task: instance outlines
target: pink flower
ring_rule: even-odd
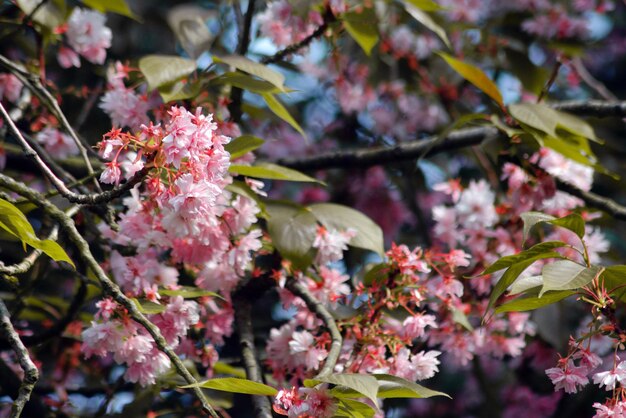
[[[425,333],[425,328],[428,326],[435,328],[438,327],[435,316],[431,315],[419,314],[418,315],[410,316],[403,321],[402,326],[400,331],[402,336],[411,340],[423,337]]]
[[[57,57],[60,66],[64,68],[77,67],[78,69],[81,65],[79,55],[72,49],[64,46],[60,46]]]
[[[46,150],[53,158],[63,159],[73,155],[77,155],[79,151],[77,146],[73,139],[69,136],[52,127],[47,127],[38,133],[36,138],[38,142],[42,144]]]
[[[120,169],[120,165],[115,161],[105,163],[105,170],[101,174],[100,178],[100,182],[110,184],[119,184],[120,179],[122,174]]]
[[[313,243],[313,247],[318,249],[315,261],[317,265],[325,265],[331,262],[340,261],[343,257],[343,252],[347,250],[349,241],[356,236],[356,230],[350,229],[341,232],[334,229],[329,230],[322,226],[317,228],[317,234]]]
[[[73,10],[67,23],[67,29],[66,34],[68,42],[72,49],[94,64],[103,64],[106,57],[106,52],[105,50],[111,46],[112,31],[105,25],[106,18],[103,14],[93,10],[86,10],[77,7]]]
[[[15,75],[6,73],[2,73],[0,76],[0,100],[7,100],[11,102],[15,102],[19,99],[23,84]]]
[[[580,367],[576,367],[572,361],[573,360],[568,360],[567,364],[563,367],[558,367],[552,368],[545,371],[548,376],[552,381],[555,386],[555,391],[562,389],[564,389],[566,393],[577,393],[579,385],[581,388],[589,382],[584,369]]]
[[[615,389],[617,383],[622,383],[626,381],[626,362],[620,362],[617,366],[612,369],[608,371],[596,373],[593,377],[593,382],[601,387],[604,386],[607,391]]]

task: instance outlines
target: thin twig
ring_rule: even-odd
[[[326,30],[330,24],[336,20],[336,18],[330,9],[327,10],[323,17],[323,23],[308,36],[296,43],[289,45],[271,56],[265,57],[261,60],[261,64],[266,64],[275,63],[294,53],[295,53],[309,45],[313,40],[321,36]]]
[[[178,373],[188,384],[194,385],[198,383],[162,335],[158,327],[153,324],[121,290],[118,285],[109,278],[91,252],[89,245],[79,232],[71,218],[70,218],[53,204],[47,200],[39,193],[5,175],[0,172],[0,185],[26,198],[39,207],[58,223],[65,232],[69,240],[76,248],[76,255],[80,257],[89,269],[93,272],[100,283],[104,292],[110,296],[128,311],[129,316],[136,322],[143,326],[152,337],[158,349],[168,356]],[[217,418],[217,413],[210,405],[205,395],[200,387],[195,386],[192,389],[201,402],[204,411]]]
[[[133,175],[129,180],[109,191],[93,194],[78,194],[68,189],[63,181],[56,176],[56,175],[48,166],[23,136],[15,124],[2,104],[0,102],[0,112],[7,123],[9,128],[24,150],[25,154],[30,158],[35,161],[43,173],[61,194],[63,196],[72,203],[76,203],[94,205],[112,200],[112,199],[121,195],[132,188],[144,178],[150,168],[147,166]],[[94,175],[93,171],[88,175]]]
[[[327,376],[333,373],[336,364],[340,356],[343,338],[340,332],[333,317],[323,304],[313,296],[305,286],[299,281],[293,278],[289,278],[286,283],[285,287],[296,296],[300,297],[305,303],[308,309],[315,314],[318,318],[322,320],[330,334],[331,340],[331,346],[328,352],[324,365],[318,374],[317,377]]]
[[[250,40],[250,34],[253,16],[255,9],[255,0],[248,0],[248,7],[241,26],[240,29],[237,51],[238,54],[243,56],[247,53]],[[231,91],[230,103],[228,106],[231,120],[236,123],[240,122],[242,115],[241,107],[243,96],[243,90],[234,86]],[[239,9],[238,14],[242,13]]]
[[[613,101],[617,101],[618,99],[605,85],[594,77],[588,70],[580,57],[576,57],[571,60],[573,67],[576,72],[585,83],[591,88],[602,98],[606,100]]]
[[[242,358],[248,379],[256,382],[263,383],[263,378],[261,369],[257,360],[256,348],[255,347],[251,313],[252,307],[250,301],[245,299],[238,299],[233,300],[236,324],[238,331]],[[270,418],[272,417],[270,400],[265,396],[253,396],[253,402],[257,418]]]
[[[20,385],[19,394],[12,406],[10,418],[19,418],[25,405],[28,401],[35,385],[39,378],[39,373],[29,354],[27,349],[20,339],[11,322],[8,310],[1,298],[0,301],[0,325],[18,359],[20,365],[24,373],[24,377]]]
[[[78,136],[70,124],[55,98],[52,95],[43,85],[41,81],[36,75],[32,74],[22,67],[0,54],[0,65],[16,76],[27,86],[32,90],[35,94],[48,108],[55,117],[69,134],[77,146],[85,164],[89,175],[93,175],[94,171],[88,156],[88,149]],[[98,182],[94,177],[94,184],[97,190],[102,191]]]

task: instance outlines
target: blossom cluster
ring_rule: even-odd
[[[61,46],[58,53],[58,59],[59,63],[63,68],[76,67],[81,67],[80,55],[88,61],[95,64],[103,64],[106,58],[106,49],[111,48],[112,33],[111,29],[106,26],[106,18],[104,14],[94,10],[88,10],[77,7],[73,9],[72,13],[66,23],[60,27],[56,29],[56,33],[65,35],[66,44]]]
[[[159,124],[142,125],[136,135],[115,128],[105,136],[99,145],[100,155],[109,161],[101,177],[102,182],[117,183],[124,176],[130,179],[138,170],[149,169],[144,189],[134,188],[131,197],[124,199],[126,210],[120,214],[118,233],[104,225],[101,230],[114,244],[134,247],[135,255],[123,255],[112,249],[108,267],[126,295],[162,306],[163,312],[151,317],[169,343],[181,353],[207,366],[217,361],[217,353],[211,344],[223,344],[223,338],[232,332],[233,313],[229,294],[245,272],[251,270],[251,252],[261,249],[261,231],[253,226],[260,210],[252,199],[232,193],[225,188],[234,181],[228,172],[231,157],[223,147],[230,139],[221,134],[211,115],[204,115],[199,108],[194,114],[180,107],[172,107]],[[146,362],[136,351],[147,356],[154,343],[136,327],[128,325],[124,315],[115,307],[116,314],[100,314],[101,322],[95,322],[83,334],[86,355],[112,353],[116,361],[126,363],[128,367],[127,378],[145,385],[167,370],[165,358],[163,363]],[[194,302],[186,301],[177,293],[181,288],[178,265],[195,276],[195,285],[209,292]],[[196,346],[184,338],[191,325],[204,332],[205,344]],[[115,333],[120,342],[103,344],[107,333]],[[128,344],[140,344],[139,348],[132,349],[126,354]],[[211,297],[210,292],[219,292],[223,299]]]

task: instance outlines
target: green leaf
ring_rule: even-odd
[[[390,271],[390,267],[388,263],[379,263],[374,265],[367,271],[363,277],[363,282],[366,286],[370,286],[375,283],[380,284],[384,283],[387,279]]]
[[[204,84],[198,81],[191,82],[187,82],[187,80],[181,80],[171,84],[167,84],[157,88],[165,104],[174,101],[186,100],[197,97],[200,93]]]
[[[475,277],[493,273],[521,262],[550,251],[556,248],[567,246],[567,244],[561,241],[549,241],[537,244],[530,248],[517,254],[502,257]]]
[[[416,7],[410,4],[405,3],[405,7],[407,12],[415,19],[420,23],[433,32],[441,39],[448,48],[448,49],[452,49],[450,42],[444,29],[438,24],[433,20],[433,18],[423,11]]]
[[[308,176],[298,171],[274,164],[270,163],[264,163],[260,162],[253,166],[232,164],[229,168],[229,172],[238,174],[244,176],[256,178],[300,182],[313,182],[323,184],[324,183],[314,178]]]
[[[532,228],[539,223],[546,223],[565,228],[575,233],[578,237],[582,239],[585,233],[585,223],[582,217],[576,212],[561,218],[555,218],[554,216],[538,212],[524,212],[520,216],[524,222],[523,235],[524,242],[528,237],[529,233]]]
[[[65,22],[67,7],[64,0],[48,0],[38,9],[32,18],[38,24],[51,30],[53,30]],[[30,15],[41,2],[41,0],[17,0],[16,2],[18,6],[26,15]]]
[[[451,307],[450,309],[452,313],[452,318],[454,322],[462,326],[467,330],[471,332],[475,329],[473,327],[470,323],[467,317],[464,312],[454,307]]]
[[[219,85],[227,84],[232,86],[258,94],[271,93],[279,93],[282,91],[267,81],[257,79],[241,72],[228,72],[210,80],[210,84]]]
[[[274,95],[267,93],[263,93],[261,94],[271,111],[283,120],[289,124],[296,130],[304,137],[307,138],[305,133],[300,126],[283,105]]]
[[[375,417],[376,411],[371,405],[352,399],[347,398],[343,399],[338,399],[338,408],[333,417],[361,418],[370,418]]]
[[[103,13],[110,12],[126,16],[132,18],[137,18],[132,12],[127,4],[125,0],[81,0],[83,4],[84,4],[91,8],[99,11]]]
[[[409,3],[419,9],[428,12],[430,12],[442,10],[446,9],[435,2],[436,1],[430,0],[406,0],[407,3]]]
[[[502,107],[504,107],[502,96],[498,88],[492,80],[488,78],[486,74],[479,68],[475,66],[459,60],[443,52],[436,53],[441,57],[458,73],[464,78],[486,94]]]
[[[498,281],[492,290],[486,312],[490,311],[498,299],[506,290],[510,286],[514,283],[521,273],[527,269],[531,265],[538,260],[549,258],[559,258],[563,256],[559,253],[554,251],[550,251],[536,255],[525,260],[512,265],[507,269],[503,275]]]
[[[545,265],[542,270],[543,282],[543,286],[538,297],[542,297],[545,292],[552,290],[564,290],[577,289],[587,285],[602,271],[602,267],[596,266],[586,267],[570,260],[559,260],[552,263]]]
[[[620,300],[626,300],[626,287],[623,285],[626,285],[626,265],[614,265],[606,267],[601,276],[604,282],[604,286],[611,292],[615,291],[615,296]]]
[[[12,203],[0,198],[0,228],[17,238],[22,242],[25,251],[27,245],[40,250],[55,261],[65,261],[75,268],[74,264],[63,248],[56,242],[49,240],[40,240],[36,235],[32,226],[24,214],[16,207]]]
[[[397,376],[386,374],[375,374],[373,375],[379,382],[379,389],[377,395],[378,398],[386,399],[389,398],[428,398],[436,396],[444,396],[450,398],[450,396],[442,392],[432,390],[418,384]]]
[[[225,63],[241,71],[258,77],[270,83],[281,91],[285,91],[284,83],[285,79],[284,75],[272,69],[267,66],[251,60],[245,57],[238,55],[230,55],[221,57],[214,56],[213,58],[214,62],[220,62]]]
[[[529,291],[531,289],[537,288],[537,293],[542,285],[543,287],[543,278],[540,274],[535,276],[528,276],[517,279],[511,286],[509,293],[509,295],[515,295]]]
[[[144,314],[157,314],[161,313],[165,311],[165,306],[148,300],[143,299],[131,298],[131,299],[135,304],[140,312]]]
[[[347,12],[343,14],[343,20],[345,28],[350,35],[359,45],[368,56],[370,55],[373,48],[377,43],[379,39],[378,24],[378,20],[374,8],[363,8],[360,13],[354,12]]]
[[[495,313],[518,312],[534,310],[557,302],[570,296],[576,293],[568,289],[563,291],[546,292],[541,298],[536,295],[532,295],[518,298],[512,301],[506,303],[496,308]]]
[[[348,207],[331,203],[319,203],[308,206],[309,209],[321,224],[328,228],[333,228],[339,230],[344,230],[351,228],[357,231],[356,236],[350,241],[349,245],[373,251],[384,257],[384,239],[382,229],[377,224],[364,214],[358,211]]]
[[[517,121],[543,132],[553,137],[557,137],[556,129],[557,125],[555,116],[552,109],[547,106],[541,104],[525,103],[520,103],[518,104],[513,104],[509,106],[509,112]]]
[[[159,294],[167,296],[181,296],[186,299],[189,299],[203,297],[216,297],[221,299],[225,299],[222,296],[214,292],[203,289],[197,287],[189,286],[183,286],[179,289],[174,290],[168,289],[160,289],[158,292]]]
[[[195,60],[206,51],[209,51],[215,37],[208,28],[207,21],[220,18],[218,10],[211,10],[198,4],[188,3],[184,3],[179,5],[167,8],[166,15],[167,22],[183,49],[191,58]]]
[[[376,406],[377,402],[377,395],[379,384],[374,376],[363,374],[334,374],[329,376],[317,377],[314,379],[308,379],[303,382],[306,387],[312,387],[320,383],[327,383],[344,387],[350,389],[371,400]],[[341,388],[338,390],[331,390],[331,393],[336,396],[341,396]]]
[[[192,60],[172,55],[149,55],[139,59],[139,68],[146,78],[150,89],[156,89],[176,82],[192,73],[197,67],[196,62]]]
[[[231,154],[231,160],[238,158],[262,146],[266,142],[262,139],[252,135],[243,135],[236,138],[224,146],[225,150]]]
[[[189,388],[198,387],[216,390],[220,391],[253,395],[274,396],[278,393],[278,390],[270,386],[249,380],[232,377],[227,377],[225,378],[217,378],[208,380],[195,384],[183,386],[180,388]]]
[[[314,254],[312,247],[316,235],[317,223],[315,218],[311,212],[302,207],[295,205],[272,201],[274,202],[267,202],[266,207],[269,217],[267,224],[269,234],[275,247],[283,257],[291,261],[297,269],[304,269],[312,263]]]

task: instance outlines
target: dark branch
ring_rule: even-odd
[[[18,359],[20,365],[24,373],[24,377],[19,389],[19,394],[11,409],[11,418],[19,418],[25,405],[28,401],[35,385],[39,378],[39,373],[28,352],[14,328],[13,328],[8,310],[4,303],[0,298],[0,325],[9,342]]]
[[[0,172],[0,185],[5,188],[24,197],[39,207],[58,223],[76,249],[76,253],[94,274],[102,286],[104,293],[109,295],[118,303],[126,309],[133,320],[144,327],[151,336],[159,350],[169,358],[177,372],[190,385],[197,385],[197,381],[187,369],[182,361],[165,339],[158,328],[138,309],[137,305],[122,292],[118,285],[109,278],[91,252],[89,245],[79,232],[72,219],[37,192],[5,175]],[[210,405],[202,389],[198,386],[194,386],[192,389],[202,404],[203,410],[214,417],[219,417]]]
[[[329,332],[331,337],[331,345],[324,365],[317,376],[327,376],[333,373],[336,364],[339,358],[342,346],[342,336],[333,317],[323,304],[313,296],[302,282],[289,277],[285,286],[296,296],[300,297],[305,303],[308,309],[315,314],[318,318],[322,320]]]
[[[238,331],[242,358],[248,379],[256,382],[263,383],[263,378],[261,369],[257,360],[257,356],[254,341],[251,310],[252,310],[251,301],[244,299],[235,299],[233,302],[235,319]],[[271,408],[271,404],[268,398],[264,396],[253,396],[253,402],[257,418],[272,418]]]
[[[321,36],[326,30],[330,24],[336,20],[336,19],[329,7],[323,17],[323,23],[311,34],[299,42],[288,46],[271,56],[266,57],[261,60],[261,64],[269,64],[281,61],[286,57],[301,50],[306,47],[315,39]]]
[[[288,158],[277,160],[278,164],[300,170],[311,170],[335,168],[365,168],[378,165],[416,159],[420,157],[463,148],[479,144],[489,138],[496,138],[499,131],[493,127],[481,127],[464,129],[452,132],[444,138],[435,137],[403,143],[390,147],[385,146],[368,148],[345,150],[321,154],[315,156],[298,158]]]
[[[571,195],[582,199],[586,204],[586,206],[602,210],[617,219],[626,220],[626,208],[613,200],[599,195],[595,193],[582,190],[573,185],[554,177],[554,180],[558,189]]]
[[[247,11],[244,17],[240,31],[237,52],[238,54],[243,56],[247,53],[250,40],[250,33],[255,6],[255,0],[249,0]],[[231,93],[231,102],[228,107],[230,114],[231,120],[237,123],[241,121],[242,113],[241,107],[243,96],[243,90],[233,86]]]

